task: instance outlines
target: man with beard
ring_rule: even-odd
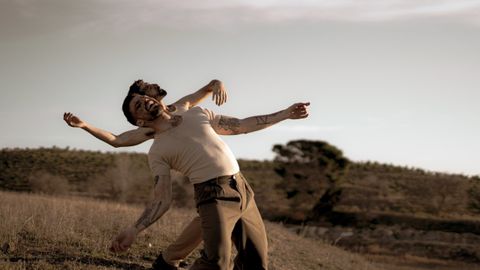
[[[297,103],[284,110],[271,114],[240,119],[216,114],[206,109],[194,107],[189,110],[172,110],[164,104],[162,99],[155,99],[146,95],[130,94],[125,98],[122,108],[127,120],[131,123],[140,127],[150,128],[154,130],[154,142],[149,152],[149,165],[155,177],[154,196],[137,222],[120,233],[112,243],[111,249],[116,252],[125,251],[130,247],[138,234],[157,220],[168,210],[171,200],[171,187],[170,170],[174,169],[184,174],[194,186],[197,209],[201,219],[201,231],[203,236],[204,248],[201,258],[197,259],[191,269],[230,269],[231,242],[232,238],[238,252],[235,262],[235,269],[267,269],[267,241],[263,222],[257,208],[252,190],[239,170],[238,164],[231,151],[218,135],[230,135],[246,133],[262,129],[286,119],[301,119],[308,116],[307,109],[308,103]]]
[[[69,112],[64,114],[64,120],[69,126],[74,127],[81,128],[88,132],[97,138],[114,147],[122,147],[138,145],[150,139],[153,139],[154,129],[142,127],[116,135],[110,132],[98,128],[82,120],[78,117]],[[227,101],[227,92],[222,82],[218,80],[213,80],[197,91],[180,99],[168,106],[169,111],[174,112],[179,108],[188,109],[196,105],[205,99],[208,95],[212,94],[212,100],[219,106],[223,104]],[[157,84],[151,84],[147,83],[142,80],[137,80],[130,86],[128,94],[137,94],[146,95],[159,100],[163,99],[167,95],[167,91],[163,89]]]
[[[200,218],[197,216],[188,223],[176,240],[167,247],[158,257],[152,266],[155,269],[176,270],[182,259],[185,259],[202,241]],[[95,137],[114,147],[124,147],[137,145],[153,138],[154,130],[146,127],[141,127],[116,135],[111,132],[98,128],[83,120],[69,112],[64,113],[64,120],[69,126],[83,129]],[[180,99],[172,104],[167,106],[168,110],[173,113],[187,110],[204,100],[208,95],[212,94],[212,99],[219,107],[227,101],[227,92],[223,83],[218,80],[213,80],[197,91]],[[159,100],[163,99],[168,93],[157,84],[153,84],[147,83],[142,80],[137,80],[129,87],[128,95],[137,94],[146,95]]]

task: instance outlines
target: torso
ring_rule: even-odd
[[[149,153],[149,162],[153,171],[158,164],[166,164],[171,168],[179,171],[189,178],[192,183],[199,183],[218,176],[234,174],[239,171],[238,164],[229,147],[220,138],[213,129],[210,123],[209,115],[200,107],[194,107],[189,110],[184,110],[178,108],[174,115],[182,115],[182,122],[177,126],[160,133],[155,134],[155,138]]]

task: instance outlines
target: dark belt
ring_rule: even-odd
[[[232,175],[227,175],[216,177],[200,183],[194,184],[194,188],[196,193],[197,191],[197,187],[200,191],[201,190],[205,187],[212,185],[223,185],[228,184],[231,188],[236,189],[237,189],[237,184],[236,180],[238,176],[237,176],[239,173],[236,174]],[[239,202],[242,199],[239,197],[220,197],[214,196],[216,197],[208,198],[208,199],[197,202],[196,203],[197,208],[201,205],[217,201],[218,200]]]
[[[239,173],[232,175],[227,175],[216,177],[200,183],[195,184],[195,185],[212,184],[217,184],[221,185],[224,184],[232,182],[230,181],[232,180],[236,180]]]

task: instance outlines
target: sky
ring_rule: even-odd
[[[68,127],[62,120],[63,112],[72,112],[93,125],[117,134],[135,128],[126,121],[121,111],[121,104],[130,84],[137,79],[158,83],[169,92],[165,100],[169,103],[197,90],[214,78],[225,82],[229,97],[228,102],[219,108],[210,99],[200,105],[218,113],[241,118],[275,112],[299,101],[311,101],[309,118],[302,120],[288,120],[268,129],[249,134],[223,137],[238,158],[263,160],[273,158],[272,146],[297,139],[324,140],[341,149],[346,157],[355,161],[373,161],[449,173],[480,175],[480,75],[480,0],[402,0],[316,0],[250,0],[224,1],[84,0],[0,0],[0,80],[2,97],[0,101],[0,148],[68,147],[87,150],[148,152],[151,141],[135,147],[115,149],[80,130]]]

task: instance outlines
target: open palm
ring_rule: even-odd
[[[68,113],[64,113],[64,117],[63,118],[64,120],[69,126],[74,127],[81,128],[85,126],[85,122],[84,122],[78,117],[69,112]]]

